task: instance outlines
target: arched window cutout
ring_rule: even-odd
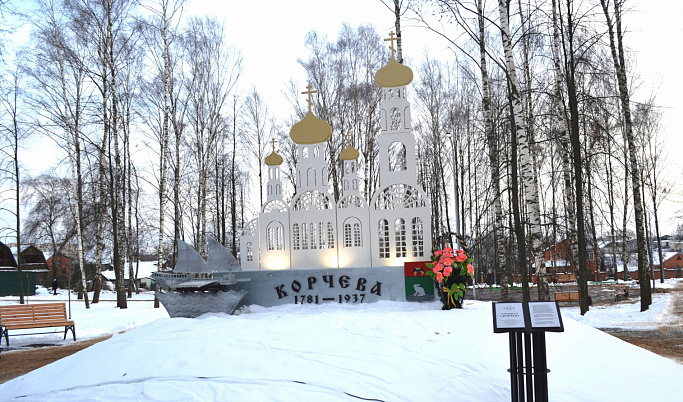
[[[362,247],[362,242],[361,225],[358,219],[359,218],[351,217],[347,218],[344,224],[344,247],[348,248],[353,247]]]
[[[402,217],[395,220],[395,234],[396,246],[395,244],[396,252],[396,257],[406,257],[406,234],[405,221]]]
[[[390,253],[389,230],[389,225],[387,219],[380,219],[378,226],[379,254],[379,258],[390,258]]]
[[[424,240],[423,227],[422,220],[418,217],[413,218],[411,223],[412,229],[412,253],[413,257],[424,257]]]
[[[293,206],[293,210],[298,211],[317,210],[332,209],[333,207],[329,194],[320,191],[315,190],[311,191],[307,191],[301,194],[295,201]]]
[[[314,223],[310,223],[309,227],[310,229],[310,249],[317,249],[319,235],[317,231],[317,225]]]
[[[354,247],[362,247],[362,238],[361,225],[359,222],[355,222],[353,226],[353,243]]]
[[[332,223],[328,221],[327,226],[327,247],[330,249],[335,248],[334,227]]]
[[[284,229],[281,223],[273,221],[269,224],[267,228],[267,248],[269,251],[276,250],[284,250]]]
[[[346,222],[348,223],[344,223],[344,248],[348,248],[352,247],[352,227],[351,223]]]
[[[400,129],[402,125],[401,124],[402,120],[401,119],[401,113],[398,108],[392,108],[390,112],[390,130],[396,130]]]
[[[253,261],[253,245],[251,242],[247,242],[246,247],[246,260],[249,261]]]
[[[308,226],[306,223],[302,223],[304,224],[301,224],[301,249],[304,250],[308,249],[308,236],[309,238]]]
[[[400,142],[392,142],[389,147],[389,163],[390,171],[401,171],[407,169],[406,162],[406,148],[404,144]]]
[[[316,146],[317,147],[314,147],[313,151],[313,155],[316,159],[317,158],[320,156],[320,151],[318,146]]]
[[[286,204],[282,201],[277,199],[275,200],[270,201],[263,206],[262,211],[262,212],[266,213],[277,212],[287,212],[288,208]]]
[[[377,196],[373,208],[377,210],[395,209],[402,208],[422,208],[426,207],[426,201],[418,189],[406,184],[393,184],[381,191]]]
[[[293,249],[295,250],[299,250],[300,248],[300,235],[299,224],[295,223],[292,228],[292,237]]]
[[[308,147],[304,147],[302,151],[303,155],[302,154],[303,158],[308,158],[309,154],[309,150]]]
[[[354,179],[353,182],[353,188],[354,190],[358,190],[358,183],[357,179]]]
[[[325,249],[326,243],[326,233],[324,229],[324,226],[322,222],[318,222],[318,227],[319,245],[319,249]]]
[[[309,168],[307,171],[307,186],[315,186],[316,184],[316,172],[314,168]]]
[[[403,128],[406,129],[410,129],[410,121],[409,117],[410,115],[410,111],[409,107],[407,107],[404,109],[403,118]]]
[[[257,235],[259,230],[258,227],[258,221],[255,217],[255,219],[250,220],[247,224],[243,229],[242,234],[245,236],[253,236]]]

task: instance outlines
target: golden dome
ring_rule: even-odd
[[[290,131],[290,138],[296,143],[302,145],[321,143],[326,141],[331,137],[332,129],[330,124],[318,118],[309,110],[304,118],[293,126]]]
[[[384,39],[386,41],[391,41],[391,45],[390,48],[392,52],[392,56],[389,62],[382,68],[377,71],[375,75],[375,82],[381,87],[386,88],[390,88],[404,86],[410,83],[413,78],[413,71],[408,67],[399,63],[394,56],[396,50],[393,45],[393,42],[399,40],[400,38],[394,36],[393,30],[390,34],[390,38]]]
[[[358,158],[359,156],[359,151],[354,148],[350,145],[348,145],[340,154],[341,159],[346,161],[350,160],[354,160]]]
[[[331,136],[332,130],[330,124],[316,117],[311,110],[312,104],[311,95],[318,92],[312,89],[312,85],[307,85],[307,91],[301,93],[308,95],[307,104],[308,102],[308,111],[304,118],[293,126],[290,131],[290,137],[296,144],[305,145],[320,143],[327,141]]]
[[[408,67],[399,63],[392,55],[392,57],[386,66],[377,71],[375,75],[375,83],[381,87],[386,88],[405,86],[413,80],[413,71]]]
[[[277,166],[282,164],[283,160],[284,159],[273,150],[264,160],[266,165],[271,166]]]
[[[277,166],[282,164],[283,160],[281,156],[276,153],[275,148],[275,143],[276,141],[274,137],[272,140],[271,138],[272,147],[272,151],[264,160],[265,164],[269,166]]]

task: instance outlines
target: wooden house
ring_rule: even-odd
[[[575,273],[575,268],[576,262],[572,256],[571,248],[571,244],[567,238],[544,250],[544,257],[549,281],[554,282],[572,282],[576,280]],[[587,248],[586,272],[589,280],[595,280],[597,273],[597,259],[593,248]]]
[[[8,246],[1,242],[0,243],[0,269],[17,269],[17,263],[15,258],[11,250]]]
[[[34,245],[30,245],[19,253],[19,258],[21,259],[22,271],[31,271],[36,273],[36,285],[48,287],[51,285],[53,278],[50,276],[48,266],[44,254],[39,248]]]

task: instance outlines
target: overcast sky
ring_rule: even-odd
[[[242,53],[244,70],[239,86],[245,93],[254,86],[276,118],[281,122],[291,114],[291,107],[283,93],[289,80],[294,78],[303,92],[306,83],[304,70],[296,60],[309,56],[304,47],[305,34],[314,30],[334,41],[344,22],[355,28],[361,24],[371,24],[385,37],[394,27],[394,15],[378,0],[302,0],[292,1],[270,0],[222,0],[190,0],[185,9],[185,16],[202,15],[214,15],[225,22],[227,42]],[[683,88],[680,70],[681,53],[678,49],[683,38],[683,32],[679,22],[683,19],[683,3],[678,0],[629,0],[633,8],[625,18],[626,33],[625,41],[636,60],[635,71],[644,82],[633,95],[634,101],[644,100],[654,92],[663,111],[662,132],[667,144],[670,181],[679,181],[683,173],[683,167],[679,153],[683,146],[681,131],[683,124],[683,111],[681,99]],[[403,56],[419,62],[426,51],[433,58],[452,59],[452,53],[443,40],[406,19],[402,21]],[[34,139],[24,152],[24,156],[41,154],[40,163],[32,165],[29,174],[36,175],[57,163],[49,156],[55,154],[46,140]],[[667,217],[682,208],[682,204],[668,203],[663,211]],[[667,232],[675,228],[674,221],[662,222]],[[6,59],[13,59],[13,47],[11,43],[5,54]],[[496,12],[491,18],[498,20]],[[683,198],[679,193],[675,199]]]

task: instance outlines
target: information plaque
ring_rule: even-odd
[[[511,401],[516,402],[526,401],[548,402],[548,386],[547,375],[549,371],[547,367],[545,332],[563,332],[564,329],[558,302],[493,302],[492,307],[494,333],[508,333],[509,342],[510,360]]]
[[[534,332],[563,332],[564,329],[558,302],[498,302],[492,303],[493,321],[494,333],[517,332],[531,333]]]

